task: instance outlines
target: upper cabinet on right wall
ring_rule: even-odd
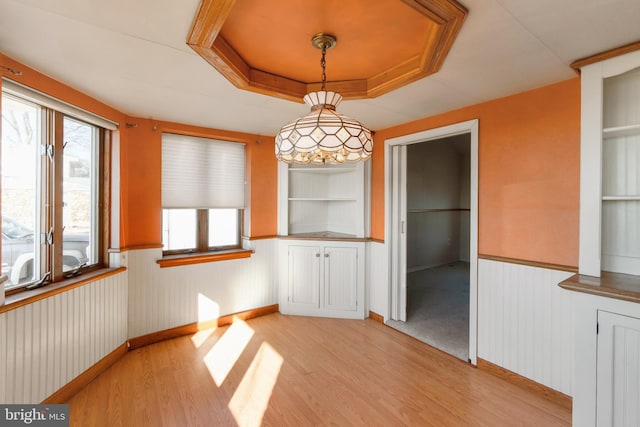
[[[640,50],[634,51],[597,62],[579,61],[581,73],[581,180],[579,273],[599,277],[602,271],[640,275]]]

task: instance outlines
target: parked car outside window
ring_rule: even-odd
[[[35,259],[34,252],[34,231],[26,225],[22,224],[7,216],[2,215],[2,275],[6,275],[9,280],[4,285],[8,288],[26,283],[33,279],[33,268]],[[64,246],[63,255],[63,271],[74,270],[88,261],[89,233],[70,233],[64,232],[63,237]]]

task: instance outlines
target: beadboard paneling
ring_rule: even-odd
[[[638,405],[640,398],[640,383],[638,379],[640,375],[640,319],[599,310],[598,315],[599,332],[597,342],[597,401],[596,405],[597,425],[628,426],[640,426],[640,409]]]
[[[368,311],[372,311],[382,316],[385,320],[389,320],[389,286],[388,253],[384,243],[372,242],[368,242],[366,246],[366,279],[368,296]]]
[[[6,376],[7,365],[5,356],[7,349],[7,340],[6,317],[6,313],[2,313],[0,316],[0,354],[3,358],[0,361],[0,403],[7,403],[6,394],[6,383],[7,385]]]
[[[609,137],[605,136],[603,140],[602,183],[603,196],[636,196],[640,195],[640,172],[637,167],[640,163],[640,130],[635,130],[638,134]]]
[[[604,79],[603,102],[603,113],[604,129],[602,143],[602,194],[605,198],[602,202],[602,222],[601,226],[602,246],[602,270],[628,274],[640,274],[640,167],[640,130],[636,127],[640,126],[640,104],[637,100],[640,95],[640,68],[636,68],[620,75]]]
[[[156,262],[162,255],[162,249],[149,249],[128,251],[126,261],[129,273],[129,339],[151,333],[201,321],[211,320],[221,316],[278,303],[277,272],[277,239],[266,239],[248,242],[255,251],[250,258],[181,266],[160,269]]]
[[[326,308],[342,311],[350,310],[356,311],[358,307],[358,287],[353,285],[358,282],[358,248],[352,247],[335,247],[327,246],[324,250],[325,261],[324,262],[324,273],[325,287],[324,304]]]
[[[568,395],[572,394],[574,341],[573,336],[573,311],[571,301],[572,293],[557,286],[559,282],[571,276],[573,273],[490,260],[480,259],[478,266],[478,357]]]
[[[39,403],[125,342],[127,337],[127,275],[123,272],[18,308],[0,315],[0,362],[0,402],[5,403]]]
[[[602,270],[618,273],[640,275],[640,201],[603,201],[602,208]]]

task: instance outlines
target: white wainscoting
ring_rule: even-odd
[[[390,293],[389,282],[388,259],[388,252],[384,243],[372,242],[368,242],[367,245],[366,269],[365,278],[368,300],[368,310],[383,316],[385,321],[389,319],[389,297]]]
[[[0,403],[39,403],[89,368],[127,340],[127,276],[125,271],[7,312],[0,314]]]
[[[561,288],[557,284],[574,273],[489,260],[479,259],[478,332],[478,357],[563,393],[572,396],[574,348],[574,317],[572,303],[572,293]]]
[[[2,313],[0,316],[0,356],[2,357],[0,360],[0,403],[7,403],[6,394],[7,382],[6,377],[6,373],[8,366],[6,355],[7,351],[7,338],[6,317],[6,313]]]
[[[201,321],[211,320],[224,315],[271,305],[278,303],[277,271],[278,239],[266,239],[247,242],[256,251],[250,258],[162,268],[156,262],[162,255],[162,249],[133,250],[126,252],[123,261],[129,272],[129,338],[139,337],[147,334]]]

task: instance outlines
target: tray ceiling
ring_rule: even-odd
[[[327,89],[340,92],[345,99],[372,98],[393,90],[438,71],[457,35],[467,14],[466,9],[454,0],[362,0],[346,2],[339,0],[310,1],[282,0],[276,3],[257,0],[203,0],[195,17],[187,42],[200,55],[238,88],[298,101],[308,92],[318,90],[321,77],[320,52],[311,45],[312,36],[321,32],[335,35],[338,41],[336,46],[327,51]]]

